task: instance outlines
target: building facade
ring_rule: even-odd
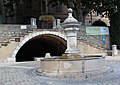
[[[38,27],[41,23],[39,19],[40,16],[45,15],[51,15],[57,19],[61,19],[61,23],[65,18],[66,16],[67,18],[67,7],[65,5],[61,5],[58,0],[58,4],[54,7],[53,8],[50,4],[48,7],[48,1],[50,0],[16,0],[16,4],[14,0],[1,0],[0,4],[1,8],[0,13],[0,23],[11,24],[30,24],[30,18],[36,18],[37,20]],[[109,19],[106,17],[102,17],[102,19],[100,15],[99,17],[96,12],[93,12],[89,13],[85,20],[85,25],[91,25],[96,21],[100,20],[103,21],[107,26],[111,25],[109,23]]]

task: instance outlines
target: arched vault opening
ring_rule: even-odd
[[[103,26],[107,27],[107,24],[106,23],[99,19],[100,20],[95,21],[92,25],[93,26]]]
[[[19,50],[16,55],[16,60],[17,62],[24,61],[30,61],[34,60],[34,57],[44,57],[46,53],[50,53],[52,57],[53,56],[61,56],[65,51],[67,47],[66,44],[66,40],[58,36],[50,34],[42,34],[44,35],[39,35],[35,37],[32,38],[25,43]]]

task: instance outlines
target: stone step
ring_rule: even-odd
[[[95,44],[82,39],[79,39],[79,41],[80,41],[87,44],[88,45],[92,46],[99,49],[105,49],[105,48]]]

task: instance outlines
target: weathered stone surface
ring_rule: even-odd
[[[36,62],[37,61],[33,62],[27,62],[14,64],[10,65],[6,65],[6,64],[1,66],[0,64],[0,85],[119,85],[120,83],[120,74],[119,76],[120,68],[120,61],[106,61],[105,63],[106,65],[110,65],[114,70],[114,72],[112,73],[101,77],[95,78],[78,79],[70,78],[67,79],[63,78],[64,79],[56,78],[52,78],[44,77],[34,74],[33,69],[35,69],[39,67],[39,63],[41,62]]]

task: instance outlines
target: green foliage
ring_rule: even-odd
[[[61,3],[59,4],[64,4],[65,5],[69,8],[72,8],[74,11],[74,15],[78,20],[79,21],[83,23],[84,25],[85,21],[85,16],[86,18],[87,14],[91,12],[91,9],[92,11],[95,7],[96,6],[97,6],[98,1],[96,4],[95,0],[54,0],[50,0],[48,5],[52,4],[50,5],[55,6],[56,6],[58,2],[58,1]]]
[[[66,54],[61,54],[63,55],[59,58],[62,59],[68,59],[68,55]]]
[[[8,45],[7,41],[6,43],[2,43],[1,46],[7,46]]]
[[[111,23],[110,29],[111,43],[111,44],[115,44],[119,47],[117,48],[120,49],[120,35],[119,37],[120,31],[120,11],[118,12],[117,12],[111,16],[111,20],[110,25]]]
[[[72,54],[67,53],[69,54],[61,54],[63,55],[59,58],[62,59],[74,59],[81,58],[81,56],[80,55],[76,53],[70,53]]]
[[[14,16],[14,11],[15,11],[14,7],[16,3],[17,5],[17,0],[3,0],[3,4],[5,8],[6,16],[6,17],[13,16]]]
[[[43,15],[39,17],[39,20],[46,22],[48,22],[52,23],[54,19],[55,18],[51,15]]]
[[[117,1],[118,0],[50,0],[48,5],[52,4],[50,5],[55,6],[56,6],[59,1],[60,3],[65,5],[69,8],[72,8],[74,11],[74,15],[78,20],[79,21],[83,23],[84,24],[85,23],[85,19],[89,12],[90,13],[92,11],[96,11],[97,12],[103,16],[106,15],[110,17],[112,15],[116,12],[118,8],[117,8],[116,4],[118,4]]]
[[[101,1],[102,5],[101,6],[97,6],[97,9],[95,10],[99,10],[100,14],[106,15],[109,16],[110,22],[110,29],[108,30],[110,30],[111,44],[115,44],[119,47],[117,48],[120,49],[120,35],[119,37],[120,31],[120,0],[101,0],[102,2]]]

